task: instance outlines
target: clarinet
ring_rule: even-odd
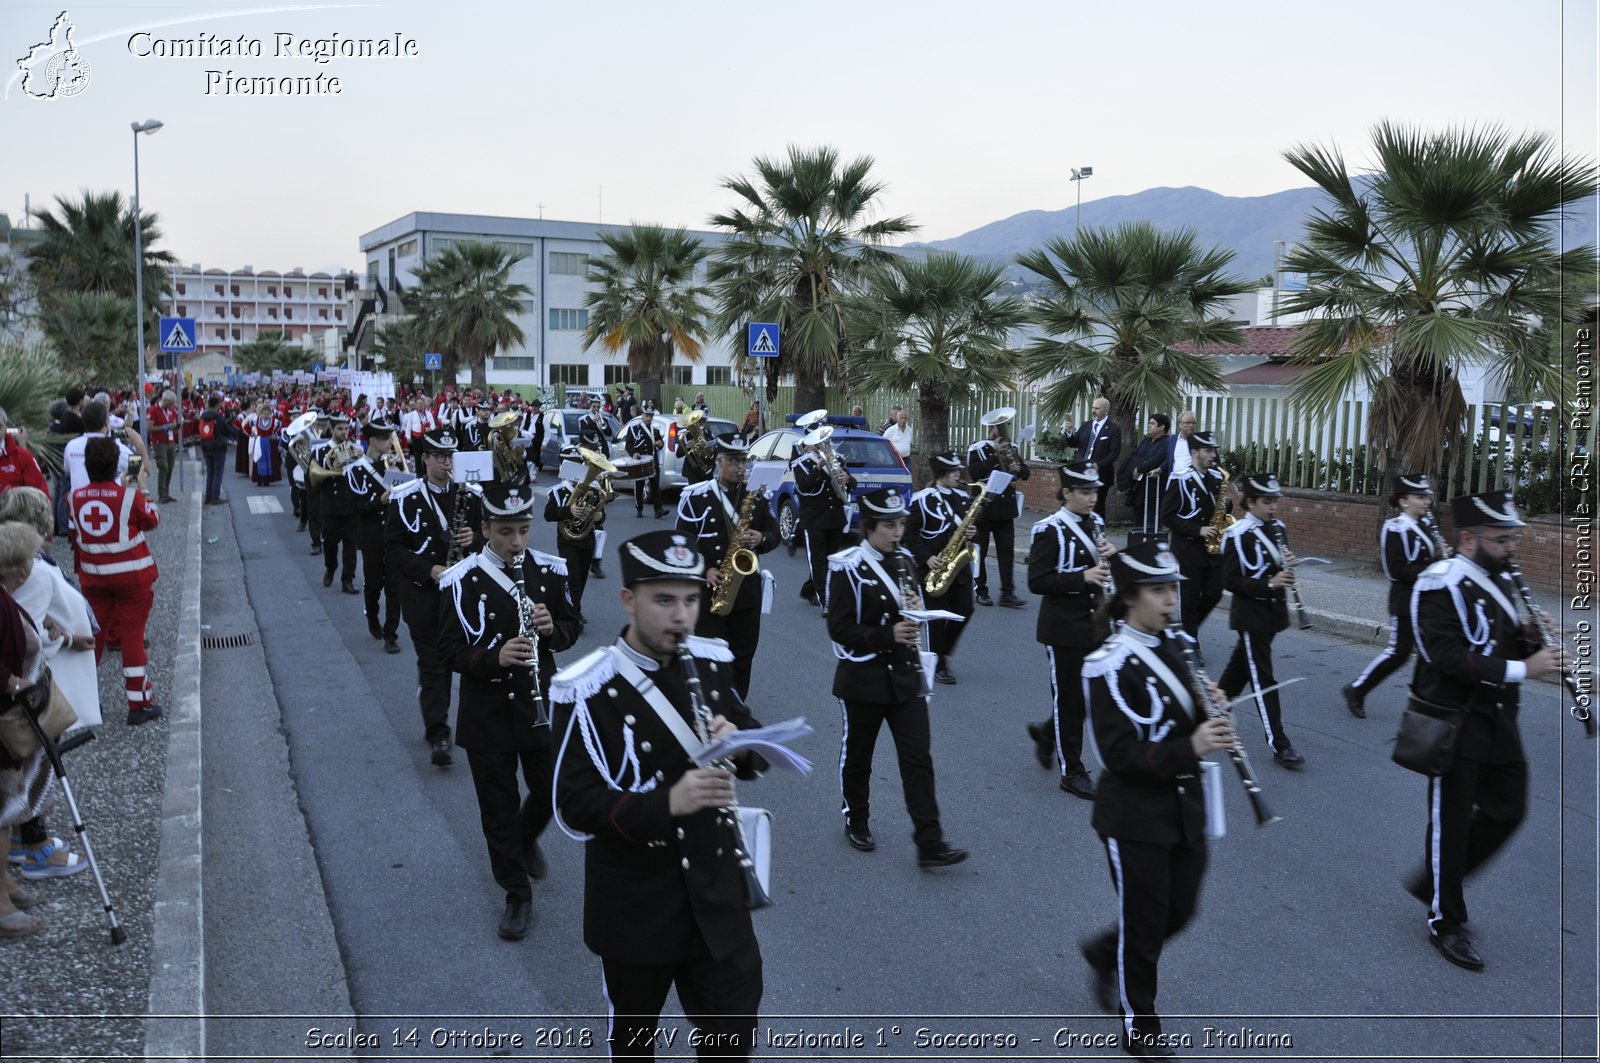
[[[896,563],[897,583],[905,609],[919,608],[923,604],[914,574],[905,557],[897,552],[892,556]],[[918,650],[914,651],[917,673],[922,679],[921,693],[924,697],[932,696],[933,690],[922,663],[922,652],[930,652],[928,624],[922,622],[919,626],[920,636],[920,644]],[[916,605],[912,604],[915,595]]]
[[[1440,559],[1449,559],[1452,555],[1440,531],[1436,517],[1429,513],[1421,518],[1418,523],[1429,537]]]
[[[718,810],[720,821],[727,825],[732,836],[734,854],[742,873],[747,910],[757,910],[771,906],[773,902],[761,884],[747,846],[736,796],[728,806]],[[692,704],[695,729],[702,743],[710,744],[712,714],[704,698],[702,684],[693,657],[686,640],[678,645],[678,658],[684,670]],[[730,757],[715,762],[717,766],[732,773],[735,769]]]
[[[1290,600],[1296,615],[1297,626],[1301,629],[1310,629],[1312,625],[1306,615],[1297,583],[1291,583],[1288,588]],[[1287,552],[1287,546],[1284,534],[1284,525],[1275,519],[1267,523],[1275,544],[1280,552]]]
[[[534,727],[547,726],[550,720],[548,708],[543,692],[541,671],[539,661],[540,639],[532,620],[532,603],[526,593],[523,562],[524,553],[510,567],[510,573],[516,589],[519,628],[518,635],[532,640],[534,652],[529,664],[533,689],[535,712]]]
[[[1513,558],[1507,558],[1507,569],[1533,621],[1544,646],[1551,647],[1558,645],[1558,640],[1545,621],[1544,617],[1534,601],[1531,591]],[[1575,703],[1570,711],[1571,715],[1582,723],[1586,738],[1593,739],[1597,737],[1596,724],[1589,708],[1590,698],[1581,689],[1573,672],[1562,672],[1562,679]]]
[[[1210,693],[1210,681],[1190,641],[1177,624],[1170,624],[1167,630],[1168,637],[1176,641],[1182,654],[1192,695],[1209,718],[1222,718],[1230,715],[1215,705]],[[1282,819],[1271,811],[1254,774],[1246,752],[1236,735],[1235,743],[1228,748],[1229,755],[1238,773],[1252,806],[1259,827],[1265,827]]]
[[[1094,520],[1092,513],[1087,519],[1092,530],[1092,537],[1097,549],[1103,547],[1105,540],[1102,524]],[[1116,589],[1114,579],[1108,570],[1107,578],[1102,585],[1103,596],[1107,601],[1116,597]],[[1096,558],[1096,565],[1109,564],[1102,554]]]

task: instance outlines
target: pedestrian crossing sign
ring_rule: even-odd
[[[159,332],[160,338],[160,348],[163,352],[176,353],[193,353],[196,349],[195,338],[196,332],[194,319],[183,317],[164,317],[160,318]]]
[[[749,323],[748,330],[747,356],[758,358],[777,358],[780,352],[779,339],[780,332],[778,323]]]

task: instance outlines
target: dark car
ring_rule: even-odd
[[[886,487],[893,488],[908,502],[912,492],[912,477],[894,445],[880,435],[867,429],[863,418],[831,417],[827,421],[835,427],[830,446],[857,482],[847,509],[849,527],[854,529],[858,520],[858,508],[854,501],[868,491]],[[799,440],[805,433],[793,425],[769,431],[749,446],[752,474],[759,470],[781,470],[781,478],[771,498],[771,507],[784,543],[793,542],[797,525],[799,508],[798,495],[789,463],[797,453]]]

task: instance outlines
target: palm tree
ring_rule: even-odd
[[[483,240],[455,243],[431,257],[416,269],[416,288],[412,299],[416,327],[424,342],[443,354],[443,382],[453,383],[463,360],[470,367],[472,387],[486,389],[486,360],[500,349],[524,345],[527,334],[512,318],[523,312],[522,301],[533,296],[532,288],[509,279],[510,270],[526,256]]]
[[[44,235],[30,251],[30,271],[43,302],[63,292],[88,292],[109,293],[131,299],[134,295],[134,217],[118,192],[96,193],[85,190],[79,203],[57,195],[58,215],[45,208],[32,211]],[[161,236],[156,213],[142,211],[139,218],[143,257],[143,288],[147,310],[159,310],[162,296],[170,291],[170,271],[178,260],[169,252],[155,248]]]
[[[625,232],[601,234],[611,254],[590,260],[588,280],[598,287],[585,295],[590,317],[584,335],[585,348],[599,344],[611,356],[625,351],[632,379],[639,384],[641,397],[661,407],[661,385],[678,351],[691,362],[700,360],[707,331],[709,289],[695,283],[695,269],[708,255],[702,243],[682,229],[667,230],[657,225],[635,225]]]
[[[243,371],[269,373],[276,368],[286,371],[305,369],[310,361],[310,355],[306,348],[288,342],[287,334],[282,331],[263,331],[254,339],[235,348],[234,357]]]
[[[1235,254],[1221,246],[1203,250],[1193,230],[1161,231],[1146,221],[1078,232],[1049,240],[1044,248],[1019,254],[1016,261],[1043,279],[1030,319],[1043,335],[1023,351],[1023,370],[1033,381],[1048,381],[1041,393],[1041,414],[1058,419],[1088,398],[1104,394],[1125,439],[1139,439],[1143,427],[1137,420],[1140,407],[1176,409],[1187,391],[1222,388],[1222,377],[1215,363],[1205,356],[1174,350],[1178,342],[1235,343],[1242,337],[1235,326],[1217,315],[1228,298],[1252,290],[1253,283],[1222,272]]]
[[[1553,138],[1540,132],[1514,136],[1499,126],[1428,133],[1384,122],[1373,129],[1376,173],[1353,179],[1338,149],[1301,146],[1285,153],[1286,159],[1320,187],[1332,202],[1309,219],[1305,239],[1286,256],[1285,269],[1306,275],[1306,290],[1285,295],[1283,312],[1311,315],[1295,346],[1295,358],[1314,366],[1297,381],[1290,395],[1304,409],[1324,409],[1364,383],[1371,391],[1367,444],[1390,476],[1402,467],[1437,472],[1445,439],[1460,434],[1467,411],[1456,373],[1465,365],[1492,365],[1511,398],[1564,397],[1559,364],[1549,357],[1552,333],[1584,303],[1572,295],[1593,272],[1594,248],[1556,249],[1560,221],[1565,209],[1596,194],[1595,164],[1563,158]]]
[[[397,382],[409,383],[424,371],[425,352],[413,318],[399,318],[379,327],[376,334],[373,353],[383,358],[383,369],[392,374]]]
[[[923,258],[899,257],[863,265],[861,291],[844,300],[846,330],[851,349],[849,367],[853,380],[870,389],[916,390],[918,404],[917,453],[924,457],[949,449],[949,413],[952,400],[983,391],[1013,387],[1019,357],[1009,344],[1010,334],[1025,322],[1025,305],[1017,295],[1004,295],[1003,267],[952,254],[932,253]]]
[[[717,329],[727,333],[741,333],[746,321],[778,322],[781,330],[780,356],[768,380],[768,401],[776,399],[778,379],[787,373],[795,376],[797,409],[825,406],[827,380],[838,379],[843,358],[844,327],[838,302],[856,283],[862,264],[887,254],[877,245],[917,230],[909,215],[869,221],[884,185],[869,178],[874,159],[864,155],[842,165],[837,151],[830,147],[807,149],[789,146],[786,159],[755,158],[755,178],[737,177],[722,182],[740,201],[730,212],[713,216],[710,223],[730,231],[730,237],[717,249],[707,272],[718,296]]]
[[[133,298],[105,292],[60,291],[42,304],[39,316],[41,328],[50,347],[56,352],[63,367],[76,381],[114,387],[124,386],[137,373],[137,351],[128,341],[135,328]],[[147,334],[154,332],[154,326],[147,324]]]

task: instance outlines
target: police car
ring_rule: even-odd
[[[868,428],[864,417],[830,416],[823,422],[835,426],[829,445],[857,482],[847,509],[850,529],[854,529],[858,520],[857,500],[863,493],[882,488],[894,488],[908,504],[912,491],[912,477],[894,444]],[[799,498],[789,464],[799,451],[799,441],[806,433],[792,424],[769,431],[750,445],[749,452],[752,478],[758,471],[778,481],[769,501],[783,541],[788,544],[795,540],[799,510]]]

